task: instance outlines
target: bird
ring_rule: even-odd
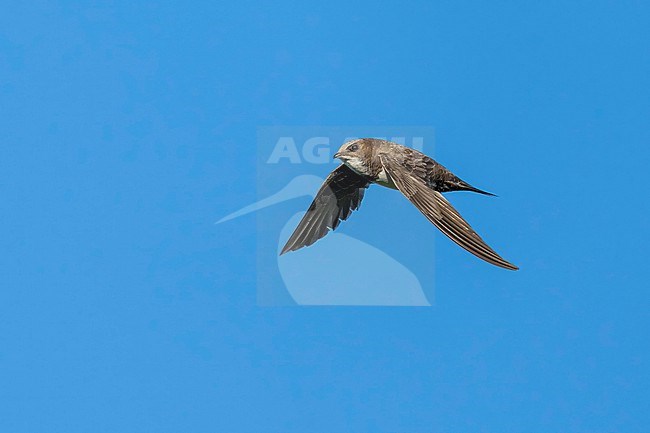
[[[436,227],[451,240],[477,257],[493,265],[510,270],[519,270],[517,266],[504,259],[485,242],[442,194],[454,191],[468,191],[490,196],[494,194],[474,187],[431,158],[419,151],[387,140],[371,138],[361,138],[345,142],[333,156],[343,162],[332,171],[321,186],[311,204],[281,251],[280,255],[311,245],[339,226],[340,222],[348,219],[351,214],[359,208],[367,188],[372,184],[398,190]]]

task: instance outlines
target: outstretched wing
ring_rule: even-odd
[[[344,165],[341,165],[328,176],[305,214],[282,250],[280,255],[290,251],[294,251],[306,246],[311,245],[326,235],[330,229],[334,230],[342,220],[346,220],[353,211],[359,208],[366,188],[371,183],[365,178]]]
[[[501,257],[485,243],[482,239],[460,215],[444,197],[441,193],[432,189],[420,178],[405,168],[394,159],[386,154],[381,154],[380,159],[385,170],[391,178],[400,192],[423,213],[428,220],[432,223],[444,234],[460,246],[483,260],[500,267],[516,271],[518,268]]]

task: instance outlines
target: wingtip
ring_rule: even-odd
[[[288,252],[293,251],[293,250],[289,244],[288,242],[287,242],[279,254],[279,256],[281,256]]]

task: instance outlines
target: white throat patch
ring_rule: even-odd
[[[345,161],[345,164],[354,171],[358,174],[364,175],[368,175],[368,169],[361,159],[357,157],[351,157]]]

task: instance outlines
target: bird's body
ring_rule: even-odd
[[[305,215],[283,249],[281,254],[310,245],[327,234],[330,229],[335,229],[341,221],[347,219],[353,210],[358,209],[366,188],[373,183],[389,188],[398,190],[403,194],[438,228],[447,236],[459,245],[478,257],[497,266],[514,270],[518,268],[502,258],[487,245],[442,195],[443,192],[460,191],[470,191],[488,195],[492,194],[473,187],[456,176],[444,167],[429,157],[418,151],[386,140],[364,138],[345,143],[334,156],[344,162],[328,176]]]
[[[410,174],[424,180],[431,189],[441,192],[462,191],[460,190],[471,191],[489,195],[491,194],[473,187],[460,179],[436,161],[424,154],[416,150],[390,141],[375,139],[360,139],[346,143],[342,149],[352,146],[358,146],[356,153],[360,153],[362,155],[351,157],[339,151],[334,157],[340,157],[345,164],[359,175],[369,177],[372,182],[393,189],[398,189],[386,171],[380,157],[382,154],[391,156],[398,165],[409,171]]]

